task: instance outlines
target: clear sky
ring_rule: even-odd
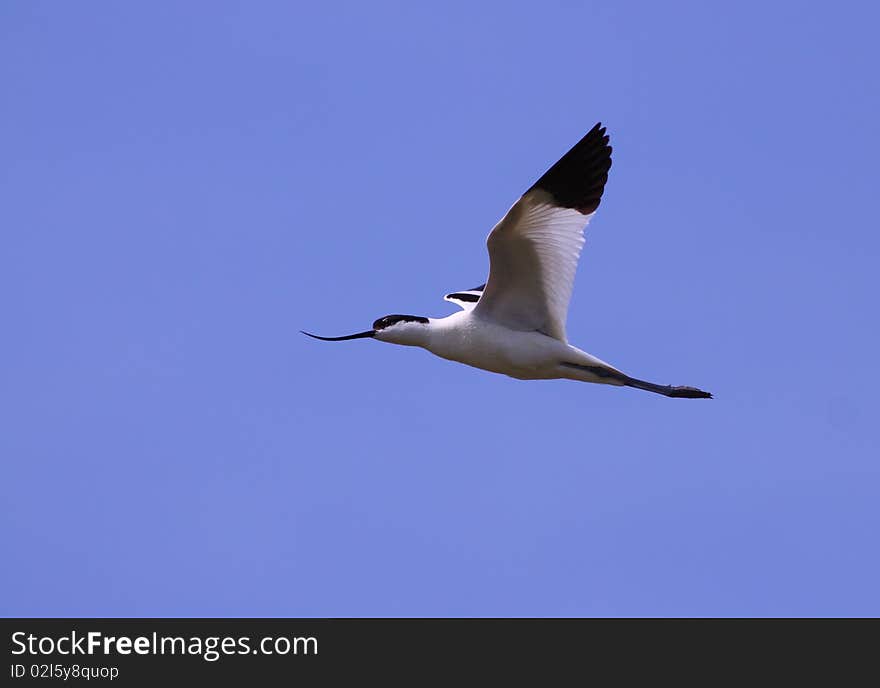
[[[880,453],[878,449],[878,162],[880,158],[879,11],[870,3],[547,2],[543,3],[19,2],[0,7],[0,304],[1,614],[41,616],[880,615]],[[710,389],[714,401],[670,399],[634,390],[562,381],[520,382],[371,340],[326,344],[299,335],[300,328],[331,336],[362,330],[386,313],[446,316],[445,292],[479,285],[488,271],[484,237],[517,196],[599,119],[609,127],[615,160],[601,208],[590,226],[567,325],[571,342],[639,378]]]

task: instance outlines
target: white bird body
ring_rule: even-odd
[[[569,344],[539,332],[514,330],[481,317],[472,310],[464,310],[443,318],[430,318],[427,327],[419,323],[407,323],[401,326],[378,331],[374,337],[380,341],[411,346],[419,346],[442,358],[492,372],[523,380],[564,378],[621,385],[619,381],[600,378],[586,371],[579,371],[559,365],[563,361],[585,366],[601,366],[613,370],[612,366]]]
[[[611,164],[611,150],[605,130],[598,124],[516,201],[487,237],[491,268],[487,284],[444,297],[464,309],[445,318],[401,315],[388,315],[374,322],[372,330],[342,337],[312,337],[332,342],[367,337],[394,344],[421,347],[442,358],[519,379],[565,379],[638,388],[672,397],[711,398],[711,394],[695,388],[664,386],[632,378],[616,368],[568,343],[564,328],[579,258],[584,242],[583,233],[599,205]]]

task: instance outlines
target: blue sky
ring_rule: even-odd
[[[0,347],[0,518],[5,564],[0,571],[0,614],[46,616],[308,616],[879,615],[880,608],[877,265],[877,161],[880,156],[877,9],[868,3],[535,3],[19,2],[0,8],[0,287],[4,324]],[[329,335],[359,331],[386,313],[449,314],[441,295],[483,282],[487,269],[485,234],[517,196],[599,119],[607,125],[616,151],[603,204],[589,230],[568,322],[570,341],[642,379],[701,386],[717,395],[711,402],[669,399],[633,390],[561,381],[520,382],[369,340],[330,345],[303,338],[300,328]]]

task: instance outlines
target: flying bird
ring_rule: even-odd
[[[341,341],[368,338],[400,345],[421,347],[440,357],[518,379],[565,379],[635,388],[677,398],[712,398],[711,394],[694,387],[661,385],[631,377],[617,368],[567,343],[565,324],[579,257],[585,241],[583,232],[599,206],[612,162],[608,134],[599,122],[522,195],[492,230],[486,240],[491,264],[486,284],[445,295],[445,300],[458,305],[462,310],[444,318],[394,314],[377,319],[370,330],[340,337],[323,337],[303,331],[307,336],[324,341]]]

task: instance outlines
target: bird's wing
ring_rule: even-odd
[[[487,242],[490,258],[489,279],[473,313],[516,330],[537,331],[566,342],[565,322],[579,256],[584,243],[583,231],[599,205],[611,165],[611,148],[605,128],[598,122],[576,145],[557,162],[517,201],[490,233]]]
[[[464,310],[469,311],[473,309],[479,300],[486,285],[484,284],[477,287],[444,295],[444,300],[456,304]]]

